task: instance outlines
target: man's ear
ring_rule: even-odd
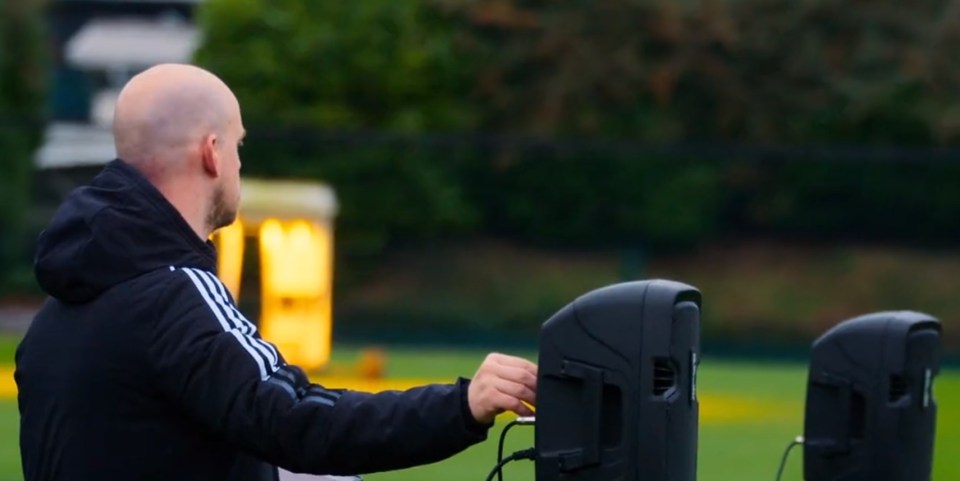
[[[201,159],[203,170],[211,177],[216,178],[220,176],[220,159],[218,151],[218,144],[219,140],[216,134],[210,132],[203,140],[201,147]]]

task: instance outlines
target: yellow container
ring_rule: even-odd
[[[332,299],[334,219],[337,213],[337,202],[333,190],[324,184],[293,181],[274,181],[243,179],[241,206],[237,222],[218,231],[213,237],[218,250],[218,274],[237,300],[242,295],[240,288],[244,270],[243,262],[246,246],[252,242],[259,251],[260,266],[260,301],[259,326],[263,338],[276,345],[288,362],[312,371],[326,367],[330,358],[332,329]]]

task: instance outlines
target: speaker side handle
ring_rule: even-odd
[[[837,389],[842,407],[839,411],[842,417],[837,424],[837,430],[836,437],[830,441],[808,440],[808,446],[819,448],[825,455],[848,453],[851,448],[850,440],[851,432],[851,412],[853,408],[853,385],[850,380],[824,372],[820,378],[813,381],[813,384]]]
[[[603,370],[583,364],[563,359],[561,367],[561,375],[581,380],[582,384],[581,392],[584,414],[582,430],[583,444],[577,452],[564,454],[559,459],[561,471],[568,472],[599,464],[600,460],[600,443],[601,415],[603,388]]]

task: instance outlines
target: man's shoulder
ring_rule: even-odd
[[[117,300],[122,299],[138,305],[150,305],[159,311],[163,311],[172,303],[187,302],[200,299],[196,295],[197,289],[186,268],[170,266],[149,271],[119,283],[105,293],[110,299],[109,304],[117,304]]]
[[[155,296],[158,289],[164,290],[181,282],[180,277],[176,272],[176,268],[171,266],[152,270],[144,272],[116,285],[113,290],[131,291],[131,290],[140,292],[145,291],[151,291]]]
[[[149,271],[141,274],[123,283],[126,288],[137,287],[145,285],[150,285],[164,287],[194,287],[199,284],[204,285],[210,285],[214,287],[223,286],[223,282],[219,278],[216,273],[200,268],[194,267],[168,266]]]
[[[147,286],[160,288],[155,294],[159,313],[169,313],[175,318],[179,318],[186,312],[198,309],[204,312],[208,311],[215,316],[234,316],[237,311],[236,304],[230,290],[216,274],[201,268],[173,266],[145,276],[142,281]]]
[[[173,294],[178,295],[188,294],[189,296],[202,299],[207,297],[221,299],[225,302],[233,303],[233,298],[230,290],[215,272],[200,268],[192,267],[171,266],[152,274],[156,276],[156,281],[165,284]]]

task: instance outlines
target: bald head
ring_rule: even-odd
[[[183,216],[201,238],[206,238],[213,230],[231,224],[236,217],[240,198],[240,162],[238,149],[245,134],[237,100],[227,85],[213,74],[198,67],[178,64],[164,64],[149,69],[133,78],[118,95],[114,119],[114,136],[118,157],[143,173]]]
[[[114,136],[118,156],[137,167],[150,177],[164,177],[181,169],[190,156],[197,155],[206,137],[212,134],[222,136],[232,121],[239,121],[239,109],[236,99],[226,84],[210,72],[194,66],[177,64],[165,64],[151,68],[136,76],[124,87],[117,100],[114,121]]]

